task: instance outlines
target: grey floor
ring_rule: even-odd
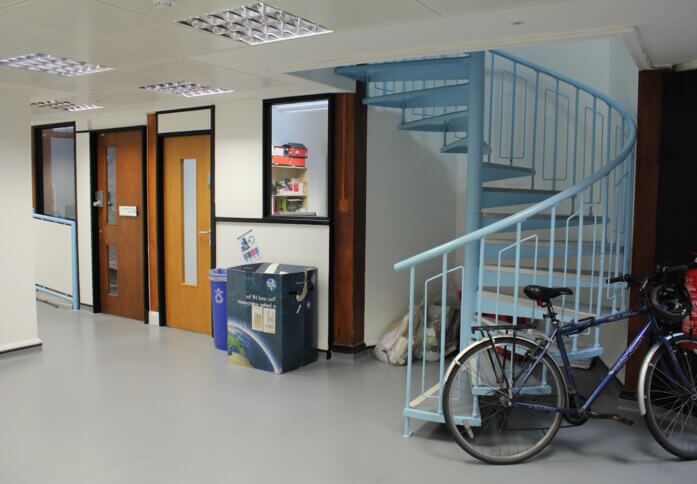
[[[173,329],[149,327],[137,322],[83,312],[74,313],[39,303],[40,335],[44,342],[43,350],[0,357],[0,484],[203,483],[479,483],[502,482],[533,483],[694,483],[697,464],[675,461],[653,442],[641,420],[633,428],[598,420],[576,429],[562,429],[548,449],[533,461],[513,467],[493,467],[478,463],[461,452],[439,425],[421,424],[411,439],[401,437],[404,374],[401,368],[387,367],[369,357],[356,363],[344,361],[323,361],[287,375],[276,376],[229,365],[223,353],[213,349],[210,338]],[[624,414],[638,419],[632,404],[625,404]],[[616,399],[610,398],[601,403],[608,408],[616,405]]]

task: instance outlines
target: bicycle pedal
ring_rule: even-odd
[[[612,420],[618,423],[621,423],[625,425],[630,426],[634,424],[634,421],[621,416],[616,414],[590,412],[589,414],[588,414],[590,418]]]

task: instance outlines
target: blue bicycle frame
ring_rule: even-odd
[[[553,333],[530,366],[521,377],[520,384],[513,387],[511,403],[513,407],[525,408],[542,411],[569,414],[579,412],[588,412],[593,403],[637,350],[649,332],[658,333],[659,326],[651,310],[647,305],[638,310],[628,310],[612,314],[602,318],[582,320],[562,326],[553,317]],[[648,315],[646,323],[607,373],[594,389],[583,405],[577,405],[581,402],[576,400],[577,408],[567,408],[516,401],[517,397],[521,394],[532,373],[548,351],[553,342],[557,344],[566,375],[567,385],[574,393],[574,397],[578,399],[578,394],[575,380],[563,339],[564,337],[580,333],[590,328],[634,317],[641,315]],[[677,360],[673,351],[667,351],[674,370],[675,370],[681,384],[686,388],[692,387]],[[671,349],[669,339],[660,336],[660,341],[667,349]]]

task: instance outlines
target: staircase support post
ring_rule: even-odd
[[[470,233],[481,227],[481,213],[482,183],[481,170],[484,157],[483,148],[484,144],[485,76],[485,52],[471,53],[470,62],[470,85],[468,129],[467,133],[468,143],[466,193],[466,216],[465,233]],[[461,300],[461,321],[460,344],[461,349],[468,345],[471,340],[471,327],[476,306],[477,278],[479,271],[479,265],[480,241],[467,244],[464,249],[464,276]]]

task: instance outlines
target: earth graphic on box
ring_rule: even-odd
[[[228,322],[228,348],[229,362],[241,366],[260,369],[266,371],[280,373],[274,358],[266,348],[262,340],[249,329],[237,323]]]

